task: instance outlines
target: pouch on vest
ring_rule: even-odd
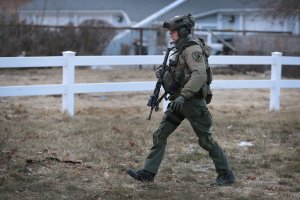
[[[212,92],[210,88],[210,85],[212,81],[212,71],[210,66],[208,62],[208,56],[209,58],[211,51],[210,53],[210,48],[208,47],[203,39],[199,37],[200,45],[203,51],[203,54],[205,58],[206,68],[207,76],[207,80],[205,86],[204,85],[201,89],[202,94],[205,99],[207,104],[209,104],[211,101],[213,96]]]
[[[171,73],[169,70],[167,70],[164,75],[163,80],[163,81],[162,85],[165,91],[165,92],[170,93],[172,89],[173,81]]]

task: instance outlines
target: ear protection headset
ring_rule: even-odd
[[[191,31],[189,31],[191,30],[186,27],[184,25],[182,28],[181,26],[178,30],[178,34],[180,38],[186,37],[189,33],[190,34]]]

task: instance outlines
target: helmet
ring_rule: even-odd
[[[179,35],[179,37],[184,37],[191,33],[192,28],[194,27],[195,23],[194,19],[191,14],[187,14],[189,15],[177,16],[176,16],[165,22],[164,21],[163,27],[168,29],[169,30],[177,30]]]

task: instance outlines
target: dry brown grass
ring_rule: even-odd
[[[206,152],[197,145],[197,140],[187,120],[169,137],[167,153],[154,183],[139,183],[127,176],[126,171],[128,167],[140,168],[151,144],[152,134],[163,114],[154,112],[152,121],[146,121],[149,109],[145,106],[149,93],[120,93],[76,95],[76,115],[73,119],[60,112],[61,98],[54,96],[0,98],[0,105],[0,195],[1,199],[217,199],[300,199],[300,135],[300,108],[298,104],[300,97],[299,89],[282,90],[281,112],[268,112],[268,102],[269,90],[217,90],[210,108],[214,121],[213,129],[214,137],[226,151],[231,161],[237,180],[235,185],[227,187],[212,187],[208,185],[216,176],[212,163]],[[61,70],[56,69],[32,70],[1,70],[0,85],[13,85],[55,83],[61,83]],[[134,70],[94,71],[79,68],[76,72],[76,82],[95,82],[137,80],[153,80],[152,70]],[[262,78],[262,75],[256,74],[251,77],[243,75],[227,76],[216,75],[216,79]],[[254,147],[238,147],[239,141],[248,141],[254,144]]]

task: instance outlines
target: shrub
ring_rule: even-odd
[[[113,37],[116,31],[102,21],[88,21],[79,27],[75,27],[71,24],[64,26],[47,26],[31,25],[15,20],[4,20],[3,17],[0,21],[0,56],[16,56],[20,55],[35,56],[54,56],[61,55],[61,52],[68,50],[75,51],[79,55],[90,55],[88,54],[100,55]]]

